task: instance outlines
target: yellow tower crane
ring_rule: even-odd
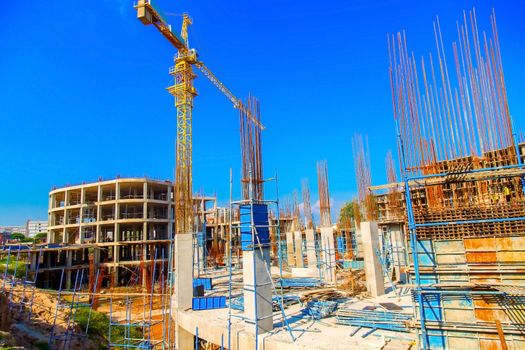
[[[183,15],[182,29],[180,36],[175,32],[152,5],[150,0],[139,0],[135,7],[138,19],[145,25],[154,25],[161,33],[178,51],[174,59],[175,65],[169,69],[169,73],[174,76],[174,85],[167,89],[175,98],[175,104],[177,112],[176,158],[175,185],[175,207],[176,233],[190,233],[193,229],[192,175],[192,115],[193,101],[197,93],[193,83],[195,76],[192,67],[197,67],[233,104],[235,108],[242,109],[255,124],[263,130],[264,126],[255,118],[251,115],[249,110],[244,107],[242,103],[199,59],[195,49],[190,49],[188,41],[188,26],[192,24],[192,20],[187,14]]]

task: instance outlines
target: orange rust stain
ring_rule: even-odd
[[[478,252],[480,253],[468,252],[470,253],[466,253],[467,264],[468,263],[479,263],[492,262],[496,262],[497,260],[496,252]]]
[[[502,237],[497,239],[496,241],[498,249],[499,250],[525,250],[525,237],[519,236],[521,237]]]
[[[509,318],[508,317],[503,310],[485,309],[479,309],[477,308],[473,311],[475,311],[476,320],[488,322],[492,322],[496,319],[500,320],[502,323],[506,323],[510,322]]]
[[[483,284],[491,284],[500,283],[502,279],[498,278],[472,278],[471,277],[470,282],[474,283]]]
[[[495,239],[493,238],[469,238],[464,240],[465,249],[470,250],[494,250],[496,245],[495,243]]]
[[[501,349],[501,345],[499,341],[500,340],[492,340],[484,339],[480,339],[480,350],[499,350]]]
[[[484,298],[480,299],[473,299],[475,308],[500,308],[500,306],[496,300],[489,298]]]
[[[525,253],[523,252],[514,251],[512,252],[500,252],[497,254],[499,263],[500,262],[523,262],[525,259]]]

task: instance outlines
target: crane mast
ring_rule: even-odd
[[[174,85],[168,87],[168,91],[174,96],[177,116],[176,155],[175,188],[175,203],[176,233],[188,233],[193,231],[193,211],[192,188],[192,117],[193,101],[197,93],[193,85],[193,81],[195,77],[192,67],[192,63],[195,58],[194,52],[187,50],[180,50],[174,59],[175,65],[170,68],[170,73],[174,79]]]
[[[154,25],[159,31],[178,51],[174,58],[174,66],[170,68],[169,72],[174,78],[174,85],[167,88],[168,92],[174,96],[177,113],[176,156],[175,185],[175,233],[189,233],[193,231],[192,171],[192,117],[193,101],[197,93],[193,83],[195,76],[192,66],[196,66],[232,103],[234,107],[238,109],[250,118],[259,129],[264,130],[264,126],[252,114],[250,109],[245,107],[242,103],[211,71],[202,61],[198,60],[196,51],[189,48],[188,39],[188,26],[192,24],[191,18],[187,14],[183,14],[183,21],[180,35],[173,31],[171,27],[151,4],[151,0],[139,0],[135,6],[138,19],[145,25]]]

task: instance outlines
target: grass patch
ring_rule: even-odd
[[[16,277],[19,278],[25,278],[26,270],[26,263],[23,261],[16,261],[16,252],[15,255],[11,255],[9,259],[9,263],[7,257],[2,259],[0,259],[0,274],[3,276],[5,272],[6,266],[7,264],[7,274],[12,276],[15,272],[15,268],[16,270]]]
[[[109,318],[106,314],[92,310],[89,324],[88,333],[94,341],[97,338],[106,342],[106,344],[98,344],[103,348],[107,348],[109,332]],[[121,344],[125,342],[126,338],[126,331],[125,327],[112,325],[111,330],[111,342],[115,344]],[[89,307],[81,307],[77,310],[76,319],[76,323],[80,326],[83,331],[85,331],[88,324],[89,312]],[[139,339],[143,338],[142,328],[136,326],[130,328],[130,339]]]

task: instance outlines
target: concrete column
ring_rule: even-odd
[[[100,231],[101,212],[100,201],[102,200],[102,196],[101,187],[99,184],[97,187],[97,196],[96,211],[97,209],[96,216],[96,234],[95,241],[96,243],[100,243],[100,237],[101,229]]]
[[[78,241],[74,242],[78,244],[83,244],[84,242],[84,229],[83,225],[84,207],[85,189],[83,186],[80,191],[80,203],[81,203],[79,211],[79,221],[80,219],[79,228],[79,236]]]
[[[396,281],[401,281],[406,282],[406,277],[404,272],[403,272],[406,265],[405,254],[405,249],[403,229],[401,224],[397,224],[390,227],[390,235],[392,248],[393,262],[394,269],[396,278]]]
[[[173,303],[176,312],[172,315],[176,315],[192,307],[193,289],[193,264],[192,233],[175,234],[175,269],[176,273],[175,278],[175,299]],[[177,349],[190,349],[194,347],[194,339],[193,335],[181,327],[178,321],[180,317],[176,316],[176,341]]]
[[[377,222],[361,222],[361,229],[365,266],[365,271],[367,288],[372,297],[376,297],[385,294],[384,281],[384,277],[381,264],[377,255],[376,252],[379,248],[379,238]]]
[[[293,232],[286,232],[286,236],[287,254],[287,260],[288,266],[295,266],[295,256],[294,249]]]
[[[305,230],[306,240],[306,245],[307,263],[309,268],[317,268],[317,258],[315,248],[315,234],[313,229],[307,229]]]
[[[262,334],[273,330],[272,289],[271,278],[269,273],[270,263],[270,249],[267,247],[262,249],[257,248],[253,251],[243,251],[243,259],[244,303],[244,316],[248,319],[245,321],[247,331],[251,333],[255,333],[256,329],[254,321],[257,317],[258,321],[257,334]]]
[[[364,257],[363,252],[362,236],[361,231],[360,224],[357,224],[356,222],[355,236],[356,246],[356,250],[354,255],[356,259],[357,258],[361,259]]]
[[[116,287],[118,286],[119,272],[118,274],[119,256],[119,249],[120,247],[116,244],[114,242],[113,249],[113,262],[114,270],[112,275],[113,279],[113,286]]]
[[[172,189],[174,189],[170,186],[169,185],[167,190],[168,210],[168,218],[169,222],[168,227],[168,238],[171,239],[173,238],[174,216],[173,213],[173,208]]]
[[[147,182],[144,182],[143,187],[143,197],[144,201],[143,206],[143,219],[145,219],[145,221],[143,224],[143,231],[141,240],[146,242],[148,234],[147,229],[147,225],[146,220],[150,217],[148,212],[149,208],[147,201],[148,197],[148,187]]]
[[[336,283],[336,278],[335,274],[336,270],[336,262],[335,251],[334,236],[333,227],[321,227],[321,242],[323,261],[323,277],[325,282],[330,283]]]
[[[195,338],[193,334],[185,329],[179,326],[177,326],[176,339],[176,349],[194,349],[195,347]]]
[[[196,268],[200,271],[203,271],[204,253],[203,246],[201,246],[199,240],[200,242],[199,236],[200,238],[202,233],[198,232],[196,233],[195,234],[195,241],[193,245],[194,254],[193,255],[194,265],[198,267]]]
[[[175,234],[175,261],[176,279],[175,283],[176,307],[181,310],[185,310],[191,308],[193,295],[192,291],[193,281],[192,247],[192,236],[191,232],[186,234]]]
[[[53,214],[51,213],[51,209],[55,207],[54,202],[54,198],[55,194],[49,196],[48,207],[49,208],[48,213],[48,227],[56,224],[53,220]],[[58,243],[54,241],[54,236],[51,230],[47,230],[47,237],[46,242],[51,243]]]
[[[72,264],[72,255],[73,251],[71,250],[67,250],[66,253],[66,271],[65,276],[66,274],[65,289],[69,290],[70,288],[71,290],[71,284],[72,272],[71,268]]]
[[[142,269],[142,286],[143,288],[147,288],[148,286],[146,282],[147,282],[147,277],[148,269],[150,266],[150,264],[147,264],[147,267],[143,268]],[[147,256],[147,243],[146,245],[145,243],[141,245],[142,252],[141,253],[142,259],[145,260]],[[153,261],[154,257],[154,251],[150,251],[151,258]]]
[[[296,267],[300,268],[304,268],[303,251],[303,247],[302,232],[300,231],[295,231],[294,233],[295,247],[295,257]]]
[[[29,253],[31,257],[30,266],[30,271],[35,272],[38,264],[39,263],[38,258],[40,254],[41,253],[34,251],[36,252],[31,252]]]

